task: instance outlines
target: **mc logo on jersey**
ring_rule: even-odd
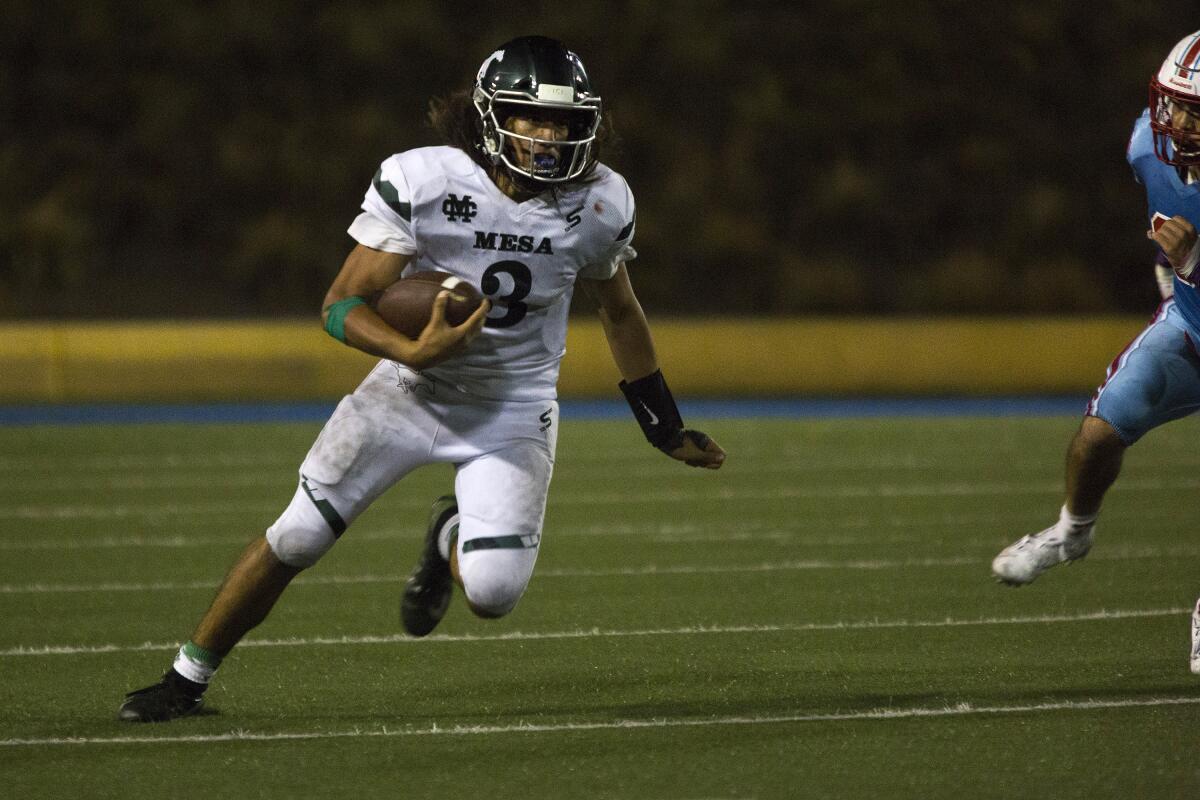
[[[476,231],[473,249],[481,249],[506,252],[515,252],[545,254],[553,255],[550,237],[544,237],[535,245],[535,236],[490,232]]]
[[[469,222],[477,213],[477,206],[472,200],[471,195],[464,195],[460,200],[456,194],[450,193],[442,204],[442,211],[450,222],[460,221]]]

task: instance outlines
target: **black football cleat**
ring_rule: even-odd
[[[448,519],[459,512],[454,495],[438,497],[431,508],[424,547],[418,562],[405,584],[401,601],[401,618],[405,631],[414,637],[422,637],[433,631],[445,615],[451,599],[453,588],[453,580],[449,562],[441,556],[438,547],[438,534]]]
[[[128,693],[118,713],[118,720],[133,722],[162,722],[198,712],[202,704],[204,687],[187,679],[170,668],[159,683]]]

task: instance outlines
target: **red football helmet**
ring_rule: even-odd
[[[1151,78],[1149,97],[1150,119],[1156,155],[1163,162],[1177,166],[1200,166],[1200,30],[1185,37],[1175,45],[1156,75]]]

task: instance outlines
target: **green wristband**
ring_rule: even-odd
[[[324,309],[327,314],[324,327],[325,331],[340,342],[345,343],[345,331],[344,326],[346,314],[356,306],[365,304],[366,300],[360,296],[351,296],[331,304]]]

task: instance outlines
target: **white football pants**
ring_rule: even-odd
[[[559,410],[556,401],[491,401],[469,395],[387,360],[381,361],[354,392],[341,400],[300,467],[300,484],[291,503],[266,534],[273,551],[284,563],[297,567],[312,566],[377,497],[416,467],[433,463],[455,464],[455,490],[460,516],[457,544],[459,569],[469,603],[498,616],[513,609],[528,584],[537,556],[555,453]]]

